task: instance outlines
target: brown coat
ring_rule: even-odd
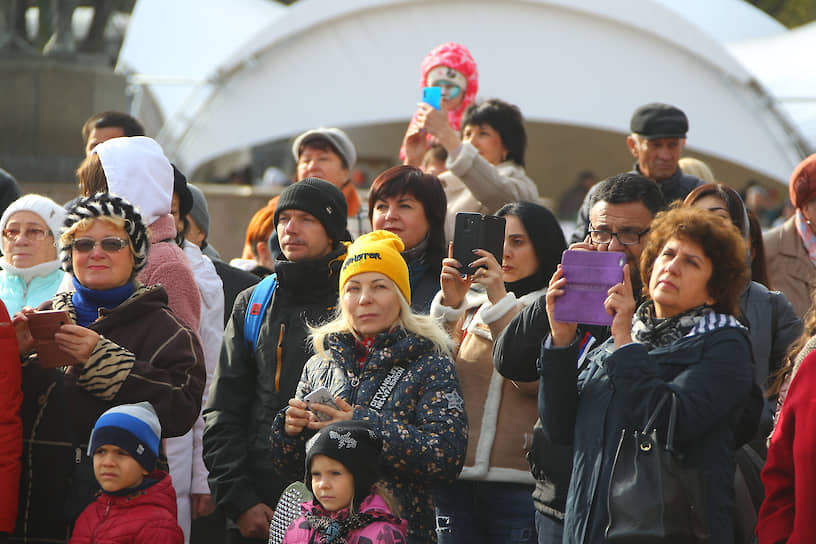
[[[436,295],[431,307],[431,315],[444,318],[456,345],[454,350],[456,371],[462,389],[469,426],[468,445],[465,462],[460,478],[470,480],[482,480],[528,484],[535,484],[525,455],[531,446],[533,427],[537,418],[537,382],[519,383],[503,378],[494,368],[492,356],[493,340],[522,308],[543,294],[543,290],[530,293],[519,300],[511,293],[494,305],[488,302],[486,295],[471,292],[458,309],[441,307],[441,292]]]
[[[768,232],[764,237],[765,252],[769,278],[772,288],[782,292],[792,304],[797,315],[802,318],[811,305],[811,292],[816,286],[816,270],[800,238],[795,225],[793,216],[782,225]]]

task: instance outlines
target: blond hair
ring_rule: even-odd
[[[414,313],[407,301],[400,291],[395,282],[386,276],[392,287],[398,296],[400,307],[400,314],[397,322],[399,327],[409,332],[427,339],[431,342],[438,353],[445,355],[451,355],[451,341],[449,336],[435,319],[427,315]],[[309,327],[310,335],[309,340],[314,351],[323,359],[328,359],[331,357],[326,350],[326,340],[329,335],[341,333],[350,333],[359,339],[359,335],[352,327],[342,308],[342,303],[338,302],[334,317],[329,321],[321,325]]]

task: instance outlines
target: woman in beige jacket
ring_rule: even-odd
[[[537,383],[516,383],[502,378],[494,368],[492,358],[493,340],[521,309],[546,293],[546,285],[559,263],[566,244],[558,222],[548,209],[530,202],[519,202],[503,206],[497,214],[506,218],[505,239],[501,265],[487,250],[477,250],[472,263],[460,263],[452,258],[444,259],[440,278],[441,290],[432,301],[431,314],[445,322],[454,342],[455,365],[464,396],[469,428],[469,435],[465,466],[457,482],[449,488],[437,492],[437,532],[440,544],[452,542],[498,543],[535,541],[534,511],[531,494],[535,483],[525,456],[532,440],[532,430],[537,417]],[[459,273],[460,265],[479,267],[474,275],[463,277]]]
[[[444,101],[440,111],[427,104],[420,104],[404,140],[406,155],[405,164],[420,167],[426,147],[426,135],[430,134],[448,153],[446,164],[448,170],[438,176],[446,193],[448,205],[445,227],[447,239],[452,240],[456,212],[477,212],[491,215],[507,203],[519,201],[536,201],[539,195],[536,185],[526,174],[524,157],[527,140],[521,113],[518,107],[498,99],[490,99],[483,102],[469,106],[463,117],[461,138],[449,123]]]
[[[816,287],[816,153],[801,162],[793,171],[789,184],[790,199],[796,210],[795,214],[782,225],[765,234],[764,240],[769,279],[773,289],[783,292],[793,306],[798,316],[802,319],[811,305],[811,293]]]

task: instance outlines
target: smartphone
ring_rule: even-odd
[[[329,391],[325,386],[321,386],[304,396],[303,400],[307,402],[307,406],[312,403],[320,404],[331,407],[335,409],[339,409],[333,397]],[[319,421],[326,421],[332,418],[328,415],[319,411],[314,411],[310,409]]]
[[[453,245],[453,257],[461,263],[462,267],[460,271],[462,275],[469,275],[475,273],[475,269],[471,268],[469,264],[480,257],[473,253],[473,249],[483,249],[491,253],[496,259],[500,265],[502,264],[503,248],[505,232],[505,218],[496,216],[483,216],[479,213],[461,212],[456,214]]]
[[[441,110],[441,87],[435,86],[425,87],[422,90],[422,97],[421,101],[432,106],[437,110]]]
[[[77,364],[76,360],[70,355],[63,351],[55,342],[54,335],[63,324],[71,324],[70,315],[64,310],[38,311],[28,316],[28,327],[35,341],[34,348],[38,355],[41,368],[52,368],[69,365]]]
[[[561,265],[566,283],[563,295],[556,300],[554,312],[555,319],[560,322],[577,323],[610,326],[613,319],[606,311],[604,303],[612,286],[623,281],[623,268],[626,263],[626,255],[621,252],[607,252],[580,250],[566,250],[562,255]]]
[[[35,340],[53,340],[54,335],[63,324],[71,324],[70,316],[66,310],[52,310],[48,311],[41,311],[28,315],[28,326],[31,333]]]

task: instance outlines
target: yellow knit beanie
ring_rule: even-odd
[[[411,292],[407,265],[400,253],[404,248],[403,242],[396,234],[383,230],[377,230],[361,236],[349,247],[347,255],[340,273],[339,284],[339,289],[342,294],[345,283],[354,275],[366,272],[379,272],[391,279],[397,286],[407,301],[411,302]]]

